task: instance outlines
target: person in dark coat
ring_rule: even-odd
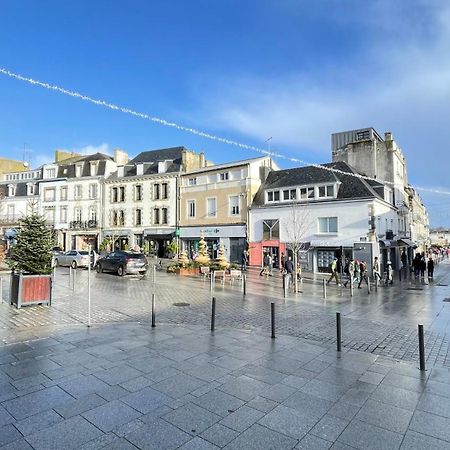
[[[288,282],[288,287],[290,287],[292,285],[293,281],[294,269],[294,265],[292,260],[289,256],[284,265],[284,270],[286,271],[286,275]]]
[[[431,256],[430,255],[428,262],[427,261],[428,278],[432,280],[433,279],[434,271],[434,262]]]
[[[424,278],[426,269],[427,267],[427,262],[424,254],[422,254],[420,261],[420,270],[421,278]]]

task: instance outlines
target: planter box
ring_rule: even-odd
[[[187,276],[196,275],[199,273],[199,269],[197,268],[178,268],[180,269],[176,269],[174,273],[179,274],[177,275]]]
[[[18,308],[25,306],[36,304],[42,304],[51,305],[52,280],[51,275],[25,275],[21,273],[11,273],[10,304],[14,304]]]

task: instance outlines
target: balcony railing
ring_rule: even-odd
[[[23,215],[6,215],[6,217],[1,217],[0,220],[0,224],[3,225],[13,225],[18,224],[20,219],[24,217]]]
[[[72,229],[92,229],[97,228],[98,225],[96,220],[89,220],[87,221],[73,221],[69,223],[69,228]]]

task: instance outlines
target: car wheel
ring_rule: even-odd
[[[124,268],[121,266],[119,266],[117,270],[117,275],[122,276],[124,275]]]
[[[101,268],[100,264],[97,264],[95,268],[96,268],[96,272],[98,273],[102,273],[103,271]]]
[[[76,261],[72,261],[71,265],[72,269],[76,269],[77,267],[77,263]]]

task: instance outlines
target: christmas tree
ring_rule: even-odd
[[[202,235],[199,242],[199,246],[198,255],[195,261],[200,264],[205,265],[209,264],[210,258],[208,253],[207,244]]]
[[[218,255],[217,260],[216,260],[218,264],[222,269],[226,269],[229,265],[228,258],[227,260],[225,249],[223,244],[221,244],[218,251]]]
[[[180,255],[178,259],[179,265],[180,263],[182,267],[186,267],[189,263],[189,259],[187,255],[187,251],[184,250],[180,252]]]
[[[33,214],[20,220],[20,229],[16,239],[16,243],[12,250],[10,263],[10,267],[18,271],[22,271],[31,274],[50,274],[52,270],[52,259],[53,257],[52,250],[54,242],[51,229],[47,227],[45,219],[43,217]]]

